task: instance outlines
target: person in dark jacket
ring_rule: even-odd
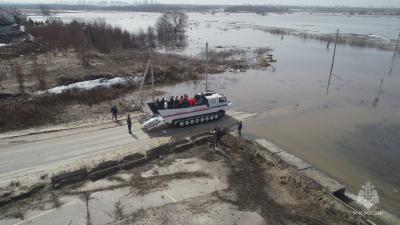
[[[176,96],[173,103],[173,109],[179,108],[179,100],[178,96]]]
[[[216,147],[219,147],[221,143],[222,132],[223,132],[221,128],[216,128]]]
[[[112,116],[112,120],[114,120],[114,117],[116,121],[118,121],[117,117],[118,111],[116,105],[114,104],[111,109]]]
[[[163,97],[160,102],[160,106],[159,109],[164,109],[165,101],[165,100]]]
[[[127,117],[127,122],[128,130],[129,134],[132,134],[131,127],[132,129],[132,122],[130,116],[130,114],[128,114]]]
[[[172,95],[168,103],[168,109],[173,109],[174,107],[173,108],[174,104],[174,98]]]
[[[211,137],[210,142],[210,148],[215,149],[217,142],[217,128],[214,128],[210,133]]]
[[[179,103],[179,108],[183,108],[184,100],[183,96],[180,96],[179,102],[178,105]]]
[[[238,128],[237,126],[238,132],[238,136],[241,137],[241,133],[242,127],[243,126],[242,121],[239,121],[238,124]]]

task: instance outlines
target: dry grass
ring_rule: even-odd
[[[114,219],[117,220],[123,220],[121,219],[125,218],[124,212],[124,208],[120,200],[119,201],[118,200],[114,206]]]
[[[90,106],[106,101],[115,99],[131,91],[136,87],[121,85],[116,85],[111,88],[100,87],[85,91],[79,90],[72,90],[64,92],[60,94],[53,94],[39,97],[35,97],[31,99],[26,99],[14,102],[0,102],[0,132],[17,129],[38,126],[57,121],[62,115],[63,110],[69,105],[78,104]],[[119,113],[124,113],[132,108],[128,105],[122,105]]]

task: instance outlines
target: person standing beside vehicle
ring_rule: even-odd
[[[242,121],[239,121],[238,124],[238,128],[237,126],[238,131],[238,135],[240,138],[242,134],[241,129],[242,131],[242,125],[243,127]]]
[[[114,104],[111,109],[112,116],[112,120],[114,120],[114,117],[117,122],[119,120],[117,118],[118,110],[115,104]]]
[[[131,127],[132,129],[132,122],[130,116],[130,114],[128,114],[127,117],[127,122],[128,130],[129,134],[132,134]]]

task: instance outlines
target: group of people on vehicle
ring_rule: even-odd
[[[170,101],[165,101],[163,97],[161,101],[158,99],[155,101],[159,103],[159,107],[162,102],[167,105],[163,108],[175,107],[178,106],[179,109],[179,104],[184,104],[186,99],[190,106],[194,106],[204,104],[208,104],[207,100],[204,96],[198,95],[194,95],[196,96],[192,99],[188,99],[188,95],[185,95],[180,97],[184,99],[183,103],[179,99],[177,103],[175,103],[178,98],[178,96],[174,99],[172,96]],[[210,133],[211,135],[210,148],[214,148],[219,146],[220,144],[220,139],[222,132],[221,128],[215,127]],[[116,122],[118,121],[117,116],[119,113],[117,108],[115,104],[111,107],[112,119],[114,122],[114,117]],[[132,134],[132,123],[131,118],[129,113],[127,116],[127,122],[128,130],[129,134]],[[242,135],[241,133],[243,125],[242,120],[237,123],[233,125],[237,125],[238,135],[240,138]]]
[[[157,110],[162,109],[170,109],[185,108],[203,105],[208,105],[208,102],[206,97],[205,96],[196,94],[193,98],[189,98],[189,96],[185,94],[185,95],[178,97],[177,95],[176,97],[172,96],[169,100],[167,100],[163,98],[159,101],[158,97],[154,103],[155,107]]]

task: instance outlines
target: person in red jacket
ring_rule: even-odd
[[[195,98],[193,98],[189,100],[190,106],[192,107],[197,105],[197,102]]]

